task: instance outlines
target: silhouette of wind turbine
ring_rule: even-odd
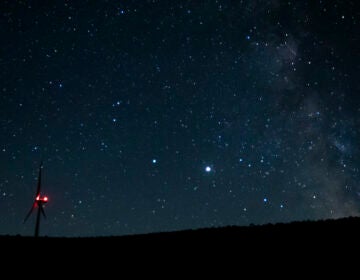
[[[43,165],[42,161],[39,168],[39,171],[37,189],[34,202],[30,210],[26,216],[24,220],[24,224],[26,222],[36,207],[37,209],[37,215],[35,229],[35,237],[39,237],[40,219],[41,214],[46,218],[45,212],[43,206],[45,204],[49,201],[47,196],[41,196],[41,174],[43,166]]]

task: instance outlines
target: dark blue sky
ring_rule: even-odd
[[[23,226],[22,221],[31,206],[35,191],[39,162],[44,159],[43,192],[50,200],[45,209],[48,219],[42,223],[41,234],[53,236],[75,236],[120,235],[216,226],[256,224],[310,219],[335,218],[360,214],[359,163],[360,104],[359,93],[359,10],[354,1],[78,1],[4,1],[0,5],[0,148],[0,234],[33,235],[34,216]]]

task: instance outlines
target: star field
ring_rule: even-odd
[[[358,216],[360,209],[360,162],[359,11],[355,1],[165,1],[161,0],[133,1],[2,1],[0,7],[0,158],[0,234],[33,235],[34,217],[25,224],[21,224],[31,205],[36,186],[39,163],[44,160],[43,191],[49,198],[46,208],[47,220],[42,221],[41,234],[52,236],[83,236],[118,235],[233,225],[243,225]]]

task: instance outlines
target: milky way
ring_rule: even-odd
[[[120,235],[218,226],[258,224],[356,216],[360,212],[359,159],[360,108],[359,89],[359,11],[354,1],[110,1],[11,1],[0,2],[0,30],[2,41],[0,50],[0,234],[32,235],[34,228],[33,216],[24,226],[23,220],[32,203],[40,160],[44,161],[43,190],[49,198],[46,208],[48,219],[42,222],[41,234],[52,236],[79,236]]]

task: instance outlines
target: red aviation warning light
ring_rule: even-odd
[[[35,198],[37,204],[38,203],[47,203],[48,201],[48,197],[46,196],[42,197],[39,195]]]

